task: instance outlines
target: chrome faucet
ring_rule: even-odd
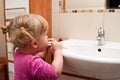
[[[103,45],[104,43],[104,38],[105,34],[104,29],[103,27],[98,27],[98,36],[97,37],[98,45]]]

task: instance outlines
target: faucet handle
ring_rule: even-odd
[[[102,27],[98,27],[97,25],[97,30],[102,30],[104,28]]]
[[[99,37],[100,35],[104,36],[104,28],[102,27],[97,27]]]

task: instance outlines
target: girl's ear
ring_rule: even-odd
[[[35,41],[31,41],[31,45],[33,48],[37,48],[38,46],[36,42]]]

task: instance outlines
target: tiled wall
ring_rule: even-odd
[[[97,34],[97,26],[104,26],[102,25],[103,23],[103,14],[99,13],[83,13],[85,14],[81,13],[60,13],[59,18],[59,24],[58,28],[59,26],[59,32],[58,30],[59,37],[62,37],[67,39],[72,38],[87,39],[94,39],[95,41]]]
[[[120,10],[115,10],[115,12],[109,12],[109,10],[101,11],[103,10],[97,10],[99,11],[94,10],[91,12],[84,12],[86,11],[80,12],[75,12],[77,13],[69,12],[60,12],[59,13],[60,9],[58,5],[53,5],[54,10],[53,11],[52,20],[53,18],[52,23],[52,37],[57,38],[61,37],[66,39],[73,38],[77,38],[85,40],[96,40],[97,32],[97,27],[104,27],[105,31],[105,40],[108,41],[120,42],[120,37],[117,35],[120,35],[120,26],[119,28],[120,24]],[[59,3],[59,1],[52,0],[54,1],[53,4],[55,3]],[[59,8],[54,8],[54,7],[58,7]]]
[[[52,4],[55,4],[53,5],[52,6],[52,36],[55,38],[57,38],[58,34],[59,26],[58,28],[59,24],[59,7],[60,9],[59,5],[59,1],[61,0],[52,0]]]

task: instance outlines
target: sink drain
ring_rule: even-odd
[[[101,52],[101,48],[98,48],[98,52]]]

